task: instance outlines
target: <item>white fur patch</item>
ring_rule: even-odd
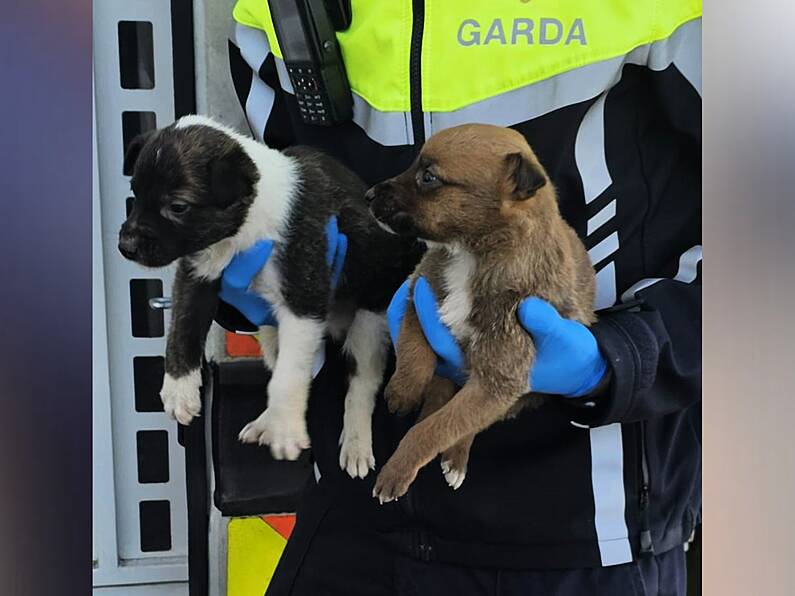
[[[325,331],[324,323],[314,319],[297,317],[286,309],[278,309],[277,316],[279,323],[278,336],[279,352],[268,388],[268,408],[255,420],[245,426],[238,437],[242,442],[268,444],[275,459],[296,460],[302,450],[310,446],[305,417],[315,356],[322,343]]]
[[[430,249],[441,248],[446,248],[446,244],[438,242],[429,240],[422,238],[418,238],[421,242],[425,243],[428,248]]]
[[[269,239],[278,242],[282,238],[300,183],[298,166],[294,159],[268,147],[264,144],[239,134],[231,129],[205,116],[192,115],[181,118],[176,125],[177,129],[195,125],[208,126],[225,133],[237,141],[256,165],[260,177],[256,186],[256,195],[244,222],[235,236],[223,240],[188,258],[196,277],[213,280],[218,278],[236,253],[248,249],[260,240]]]
[[[441,465],[442,471],[446,481],[453,490],[457,490],[462,485],[466,475],[466,470],[459,470],[453,467],[451,462],[447,460],[442,460]]]
[[[283,297],[282,290],[282,278],[277,264],[280,247],[276,246],[271,254],[271,256],[262,269],[255,277],[251,283],[250,290],[256,293],[269,302],[274,310],[274,313],[278,321],[280,312],[287,310]]]
[[[376,466],[372,448],[372,415],[375,404],[376,394],[383,378],[389,339],[387,323],[385,315],[359,309],[355,315],[342,349],[356,362],[355,374],[351,378],[345,400],[343,428],[340,438],[340,467],[353,478],[363,478]]]
[[[166,372],[160,394],[165,413],[177,420],[180,424],[187,425],[201,412],[200,388],[202,383],[200,369],[194,369],[185,375],[175,378]]]
[[[472,307],[471,286],[471,280],[475,270],[476,263],[474,258],[465,248],[455,247],[448,247],[449,257],[449,263],[444,272],[444,282],[447,293],[439,308],[440,319],[451,329],[453,334],[459,341],[468,337],[472,334],[473,330],[468,320]]]
[[[259,332],[259,341],[264,362],[269,371],[274,371],[278,353],[278,328],[271,326],[261,326]]]

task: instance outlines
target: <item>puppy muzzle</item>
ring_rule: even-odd
[[[118,248],[121,254],[127,259],[134,261],[138,256],[139,244],[137,236],[126,233],[121,233],[119,236]]]
[[[151,236],[137,231],[131,231],[123,226],[119,234],[118,250],[127,259],[147,267],[160,267],[165,266],[174,260],[165,254],[159,242]]]
[[[393,234],[404,236],[416,236],[416,231],[411,217],[402,207],[392,191],[386,184],[379,184],[372,188],[366,193],[365,198],[369,204],[371,214],[383,229]]]

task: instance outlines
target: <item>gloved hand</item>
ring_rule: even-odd
[[[243,252],[236,254],[223,272],[219,294],[220,299],[239,310],[255,326],[276,326],[277,322],[274,316],[271,305],[259,295],[248,291],[253,280],[267,262],[273,250],[273,242],[269,240],[262,240]],[[334,290],[338,285],[347,250],[347,236],[339,231],[336,216],[332,216],[326,227],[327,250],[326,255],[327,262],[332,268],[331,285]]]
[[[535,392],[561,395],[569,397],[579,397],[589,393],[600,383],[607,371],[607,365],[598,348],[595,338],[588,328],[578,322],[562,318],[555,308],[545,301],[535,297],[528,297],[520,304],[517,314],[521,325],[533,336],[536,348],[536,358],[528,380],[530,388]],[[420,278],[415,285],[413,296],[414,306],[425,336],[438,358],[437,373],[462,385],[466,378],[463,368],[463,354],[449,328],[439,319],[437,302],[430,286],[424,278]],[[400,326],[408,301],[408,280],[395,294],[387,312],[392,341],[396,344]]]

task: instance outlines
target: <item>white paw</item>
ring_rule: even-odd
[[[245,426],[239,434],[239,441],[246,443],[268,445],[274,458],[280,460],[296,460],[303,449],[307,449],[310,445],[305,419],[302,415],[272,408],[268,408],[256,419]]]
[[[188,425],[201,411],[200,389],[201,385],[201,374],[199,369],[195,369],[186,375],[176,378],[167,373],[165,374],[162,388],[160,394],[165,413],[178,421],[181,425]]]
[[[452,462],[446,460],[441,462],[441,467],[446,481],[453,490],[457,490],[462,484],[466,476],[466,469],[462,470],[453,467]]]
[[[339,462],[341,469],[345,471],[353,478],[365,478],[370,470],[375,470],[375,460],[372,449],[372,442],[370,436],[365,437],[359,434],[353,433],[346,433],[344,427],[340,437],[340,443],[341,447],[340,451]]]

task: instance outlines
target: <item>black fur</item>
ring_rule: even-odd
[[[171,323],[166,345],[165,371],[173,377],[178,378],[200,367],[204,353],[206,337],[216,311],[218,302],[219,280],[212,281],[200,280],[191,275],[188,263],[183,260],[178,265],[173,286]]]
[[[364,182],[342,164],[319,150],[303,146],[288,148],[284,153],[296,159],[300,166],[301,190],[294,203],[283,248],[279,256],[283,285],[282,290],[289,307],[298,315],[325,318],[329,304],[330,268],[326,261],[325,227],[331,215],[337,215],[339,228],[348,238],[348,250],[339,287],[334,300],[339,303],[351,302],[361,308],[377,312],[384,311],[393,294],[411,271],[421,255],[421,247],[412,240],[403,239],[383,231],[369,213],[364,197],[366,189]]]
[[[397,287],[404,281],[422,255],[420,245],[382,231],[369,213],[364,197],[366,185],[352,172],[330,156],[308,147],[294,147],[283,152],[297,162],[300,174],[285,235],[277,251],[282,293],[290,310],[296,315],[326,319],[332,307],[344,305],[383,313]],[[133,209],[120,231],[119,249],[124,256],[146,266],[162,266],[195,253],[238,232],[254,199],[257,181],[262,174],[242,146],[234,138],[214,128],[197,124],[178,129],[175,125],[137,137],[131,143],[124,161],[132,167],[131,186],[135,195]],[[166,372],[176,379],[200,367],[208,329],[217,310],[219,281],[197,280],[191,273],[189,261],[181,260],[178,267],[173,290],[173,309],[166,353]],[[331,290],[331,269],[326,260],[326,226],[332,214],[337,216],[339,228],[348,237],[348,251],[337,292]],[[180,212],[172,211],[174,203]]]
[[[123,162],[123,172],[132,174],[134,170],[135,164],[144,146],[153,136],[157,134],[157,131],[149,131],[138,135],[131,140],[126,150]]]
[[[239,144],[227,134],[207,126],[191,126],[178,129],[173,125],[161,130],[141,135],[131,142],[125,161],[134,163],[131,186],[135,196],[132,211],[120,230],[119,248],[124,256],[146,266],[164,266],[181,257],[192,254],[236,233],[242,224],[253,199],[255,186],[259,176],[256,166]],[[177,213],[176,206],[186,211]]]

